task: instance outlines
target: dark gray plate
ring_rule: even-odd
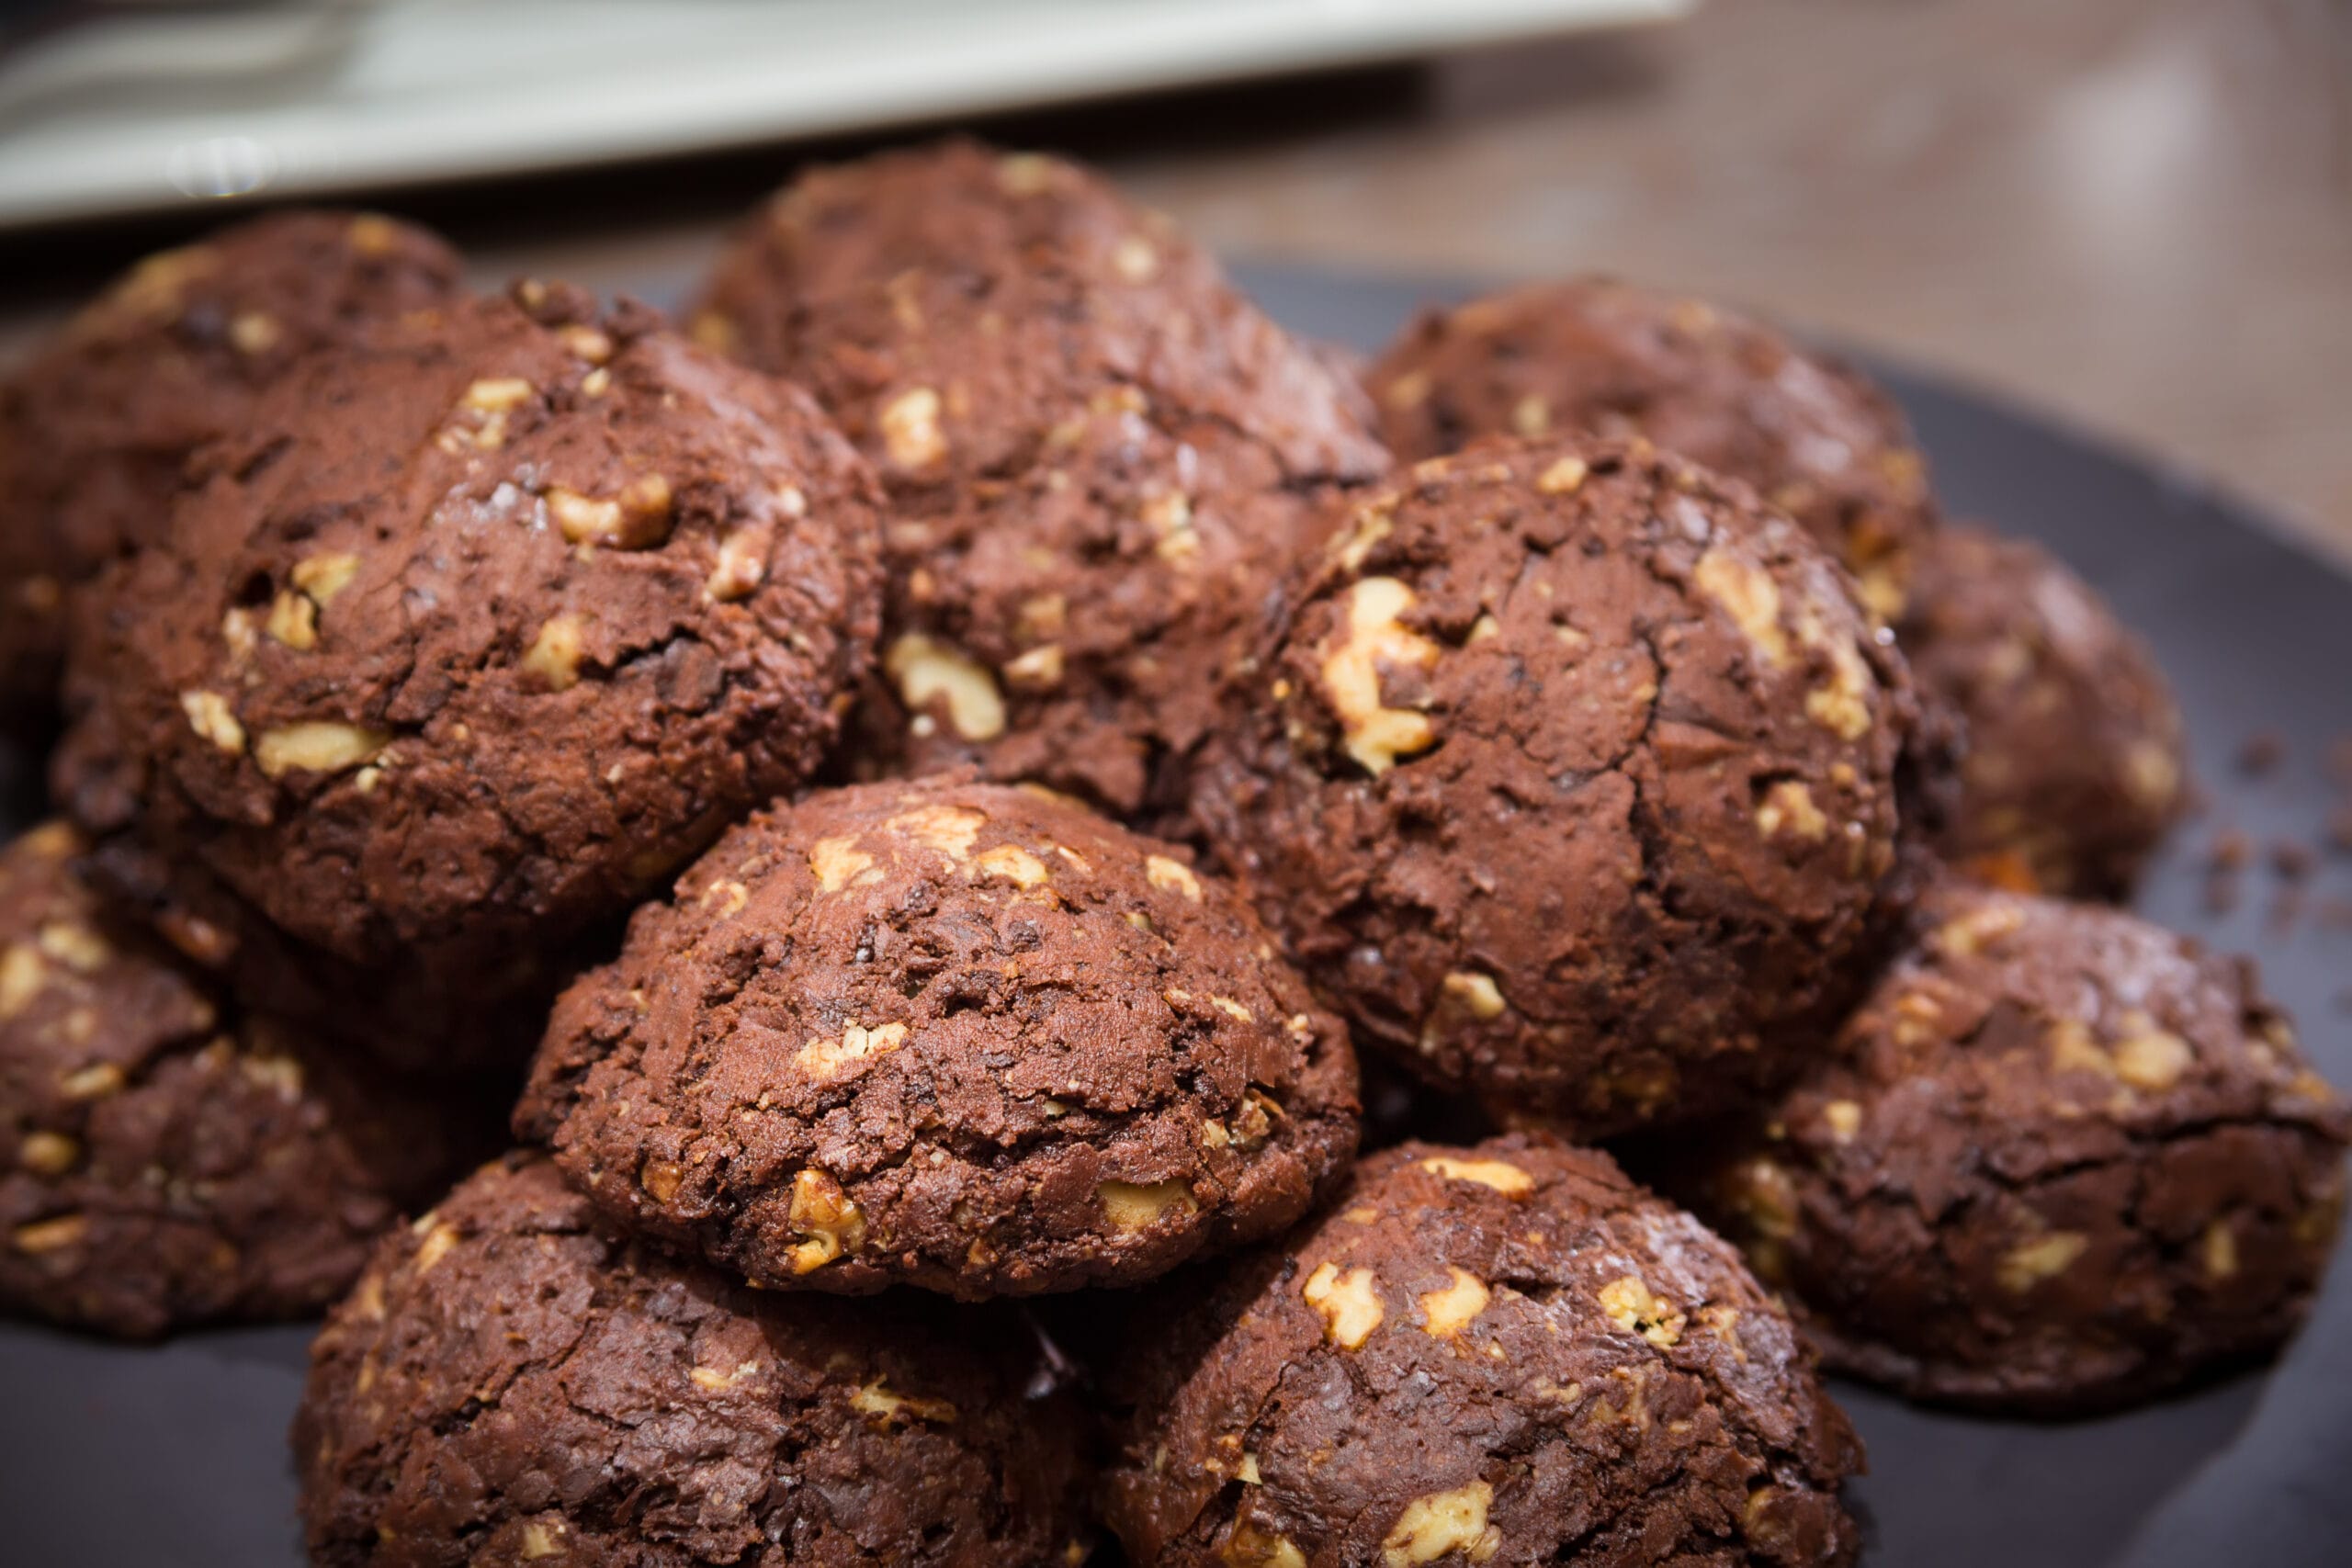
[[[2352,727],[2352,581],[2292,546],[2261,517],[2200,486],[1925,377],[1882,368],[1919,424],[1950,507],[2045,541],[2086,573],[2153,642],[2188,711],[2200,776],[2214,803],[2152,875],[2141,907],[2159,919],[2263,958],[2271,987],[2302,1020],[2307,1045],[2328,1077],[2352,1085],[2352,1037],[2337,995],[2352,979],[2352,934],[2308,919],[2284,934],[2267,930],[2266,888],[2258,873],[2238,914],[2219,921],[2203,913],[2198,851],[2222,821],[2263,843],[2313,840],[2335,795],[2321,765],[2325,743]],[[2352,1270],[2339,1269],[2309,1331],[2278,1366],[2121,1416],[2052,1427],[1925,1414],[1854,1388],[1840,1391],[1870,1446],[1874,1473],[1854,1489],[1874,1531],[1871,1562],[1893,1568],[2072,1568],[2205,1566],[2232,1560],[2280,1568],[2352,1561]],[[299,1562],[284,1431],[299,1390],[307,1330],[266,1329],[191,1336],[158,1348],[118,1348],[26,1326],[0,1326],[0,1562],[53,1568],[268,1568]],[[1450,291],[1263,268],[1245,275],[1275,315],[1298,330],[1367,347],[1385,340],[1419,298]],[[2288,763],[2260,781],[2240,776],[2232,757],[2247,737],[2267,728],[2292,739]],[[2352,894],[2352,870],[2342,861],[2324,871],[2312,895]]]

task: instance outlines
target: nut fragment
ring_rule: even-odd
[[[566,540],[576,545],[604,546],[627,551],[654,547],[667,540],[673,517],[673,498],[665,477],[650,473],[632,480],[612,498],[594,498],[560,486],[550,486],[544,494],[547,508]]]
[[[1694,580],[1699,589],[1722,606],[1770,668],[1784,668],[1791,659],[1788,639],[1781,626],[1781,599],[1777,584],[1761,569],[1719,547],[1713,547],[1701,557],[1694,570]]]
[[[714,564],[705,586],[713,599],[726,604],[750,596],[763,581],[771,541],[763,528],[747,527],[727,536],[718,546]]]
[[[1487,1526],[1487,1514],[1493,1499],[1493,1487],[1482,1478],[1453,1490],[1430,1494],[1414,1499],[1406,1506],[1382,1543],[1384,1568],[1415,1568],[1458,1551],[1471,1562],[1485,1562],[1494,1556],[1500,1544],[1499,1533]]]
[[[1510,1197],[1522,1196],[1532,1190],[1532,1179],[1521,1168],[1500,1160],[1463,1159],[1440,1156],[1424,1158],[1419,1162],[1421,1168],[1444,1179],[1466,1181],[1486,1186]]]
[[[90,1100],[107,1098],[121,1091],[128,1080],[119,1066],[110,1063],[99,1063],[62,1075],[59,1081],[60,1091],[68,1099],[74,1100]]]
[[[2010,1293],[2022,1293],[2039,1283],[2064,1273],[2086,1249],[2088,1238],[2078,1233],[2055,1230],[2018,1245],[2003,1257],[1998,1267],[1999,1282]]]
[[[1007,684],[1026,689],[1048,690],[1059,684],[1065,676],[1065,658],[1059,644],[1046,644],[1030,649],[1010,660],[1002,668]]]
[[[894,466],[910,470],[925,469],[945,459],[948,446],[939,423],[943,404],[936,389],[918,386],[902,392],[882,407],[877,416],[888,457]]]
[[[47,984],[47,965],[37,947],[29,943],[14,943],[0,953],[0,1021],[11,1018],[25,1010]]]
[[[804,1169],[796,1174],[788,1216],[795,1228],[808,1238],[795,1246],[790,1258],[795,1273],[807,1274],[846,1253],[855,1253],[862,1247],[865,1235],[865,1223],[861,1211],[831,1177],[816,1169]]]
[[[856,1390],[851,1396],[852,1407],[886,1424],[897,1417],[910,1417],[935,1424],[953,1424],[957,1418],[956,1407],[949,1401],[899,1393],[890,1390],[884,1379],[878,1377]]]
[[[537,677],[551,693],[562,693],[577,683],[584,648],[584,621],[579,615],[566,612],[552,616],[543,623],[520,661],[522,670]]]
[[[1827,818],[1819,810],[1804,783],[1793,780],[1781,780],[1770,784],[1754,816],[1758,833],[1769,839],[1779,835],[1784,828],[1804,840],[1818,841],[1826,838],[1829,825]]]
[[[1600,1288],[1597,1296],[1605,1313],[1622,1327],[1638,1334],[1654,1345],[1667,1348],[1676,1344],[1687,1321],[1686,1314],[1674,1309],[1671,1303],[1653,1292],[1640,1277],[1629,1274],[1615,1279]]]
[[[1148,1228],[1170,1210],[1181,1207],[1187,1214],[1198,1208],[1187,1183],[1179,1179],[1145,1185],[1115,1180],[1106,1180],[1097,1185],[1097,1196],[1113,1227],[1125,1233]]]
[[[1181,862],[1166,856],[1152,854],[1146,859],[1147,879],[1152,886],[1179,894],[1190,901],[1197,903],[1202,900],[1203,891],[1200,882],[1191,868]]]
[[[19,1143],[18,1164],[38,1175],[53,1178],[63,1175],[78,1163],[82,1151],[80,1144],[73,1137],[51,1131],[40,1130],[27,1134]]]
[[[1302,1290],[1302,1298],[1324,1318],[1326,1337],[1344,1349],[1359,1348],[1384,1320],[1385,1311],[1375,1290],[1374,1277],[1368,1269],[1354,1268],[1342,1274],[1335,1263],[1326,1260],[1312,1272]]]
[[[1321,662],[1321,678],[1333,712],[1340,723],[1348,753],[1374,776],[1385,773],[1400,759],[1430,749],[1438,739],[1435,726],[1424,712],[1385,706],[1381,681],[1383,667],[1429,671],[1437,663],[1442,650],[1436,642],[1405,627],[1398,618],[1417,602],[1411,588],[1396,578],[1376,577],[1357,581],[1350,590],[1344,638]]]
[[[934,698],[944,702],[950,727],[967,741],[989,741],[1001,735],[1007,725],[1003,701],[987,670],[959,649],[918,632],[899,637],[885,655],[885,669],[906,707],[922,719]]]
[[[868,886],[881,879],[872,856],[858,849],[854,836],[839,836],[821,840],[812,846],[808,855],[809,868],[818,880],[820,892],[838,893],[846,887]]]
[[[80,1243],[88,1228],[86,1215],[70,1214],[18,1226],[13,1234],[13,1244],[17,1251],[37,1256],[69,1248]]]
[[[2135,1089],[2159,1093],[2175,1086],[2194,1064],[2194,1051],[2183,1038],[2166,1031],[2152,1029],[2116,1043],[2111,1052],[2117,1076]]]
[[[419,1274],[428,1271],[439,1262],[461,1237],[457,1226],[438,1221],[435,1215],[429,1213],[417,1223],[425,1226],[422,1242],[414,1257],[413,1267]]]
[[[282,328],[277,320],[266,312],[256,310],[241,313],[231,320],[227,333],[232,345],[240,354],[251,356],[266,353],[282,341]]]
[[[322,609],[347,586],[356,575],[360,563],[359,556],[345,552],[323,552],[297,561],[289,572],[290,581],[295,588]]]
[[[243,753],[246,742],[245,732],[226,700],[216,693],[196,690],[182,693],[180,698],[182,707],[195,733],[224,752]]]
[[[1484,1311],[1491,1299],[1487,1286],[1475,1276],[1456,1267],[1447,1266],[1450,1282],[1446,1287],[1422,1293],[1419,1299],[1424,1314],[1424,1331],[1434,1337],[1444,1337],[1456,1334]]]
[[[1446,999],[1461,1007],[1477,1021],[1487,1021],[1501,1016],[1506,1010],[1506,1002],[1492,976],[1474,971],[1458,971],[1446,974],[1442,983],[1442,993]]]
[[[854,1023],[846,1025],[840,1039],[811,1038],[795,1054],[795,1066],[820,1083],[833,1083],[854,1074],[868,1059],[886,1055],[900,1047],[910,1032],[905,1022],[889,1022],[870,1028]]]
[[[340,772],[365,762],[381,751],[392,739],[388,732],[339,722],[311,721],[266,730],[254,744],[254,757],[264,774],[275,779],[297,770],[325,773]]]
[[[976,874],[1001,876],[1026,890],[1049,881],[1049,874],[1044,863],[1025,849],[1016,845],[999,845],[979,854],[975,861]]]

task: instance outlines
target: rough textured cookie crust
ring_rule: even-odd
[[[1705,1156],[1668,1174],[1748,1249],[1759,1273],[1799,1297],[1832,1365],[1922,1399],[2019,1411],[2077,1411],[2138,1399],[2212,1366],[2274,1348],[2299,1324],[2338,1231],[2346,1120],[2332,1091],[2304,1066],[2290,1023],[2257,990],[2250,962],[2207,956],[2190,942],[2121,912],[1953,885],[1922,902],[1920,937],[1845,1029],[1838,1059],[1821,1064],[1762,1116],[1779,1134],[1713,1143]]]
[[[1770,329],[1715,306],[1591,277],[1527,287],[1447,310],[1425,311],[1373,367],[1367,383],[1381,409],[1383,435],[1402,459],[1450,453],[1480,435],[1585,433],[1610,436],[1638,435],[1746,482],[1800,521],[1856,573],[1873,609],[1892,618],[1902,607],[1913,553],[1931,533],[1935,518],[1923,457],[1894,400],[1856,370],[1828,356],[1801,349]]]
[[[1373,476],[1384,460],[1355,389],[1237,294],[1201,249],[1074,164],[953,141],[804,175],[752,219],[722,256],[693,322],[703,338],[809,385],[873,460],[899,504],[887,543],[893,588],[883,670],[864,705],[856,760],[865,777],[975,762],[997,779],[1037,778],[1131,817],[1176,795],[1167,780],[1215,721],[1214,700],[1260,602],[1315,525],[1314,491]]]
[[[326,1568],[435,1568],[548,1562],[603,1568],[736,1568],[787,1562],[810,1568],[1012,1568],[1083,1561],[1085,1543],[1079,1413],[1042,1371],[1037,1342],[1016,1317],[980,1308],[954,1314],[905,1293],[874,1303],[763,1296],[606,1233],[542,1157],[517,1154],[482,1169],[412,1227],[394,1233],[319,1337],[293,1437],[311,1560]]]
[[[968,1297],[1141,1281],[1197,1255],[1274,1233],[1294,1221],[1354,1151],[1358,1109],[1353,1062],[1339,1022],[1318,1010],[1240,898],[1151,841],[1036,792],[942,779],[823,792],[735,829],[681,880],[673,902],[639,912],[620,960],[581,979],[559,1004],[516,1121],[525,1137],[549,1142],[567,1174],[619,1220],[763,1284],[860,1292],[903,1281]]]
[[[2146,858],[2187,807],[2185,738],[2178,708],[2147,647],[2123,626],[2095,592],[2041,547],[1974,526],[1946,529],[1922,548],[1917,583],[1898,635],[1925,701],[1948,704],[1964,724],[1967,744],[1958,773],[1959,796],[1937,848],[1963,868],[2006,885],[2056,894],[2114,898],[2127,894]]]
[[[1124,1411],[1105,1483],[1105,1517],[1136,1560],[1177,1568],[1324,1568],[1484,1563],[1787,1565],[1851,1562],[1860,1540],[1836,1492],[1862,1459],[1849,1427],[1821,1389],[1795,1328],[1725,1246],[1691,1218],[1629,1183],[1607,1156],[1518,1134],[1469,1147],[1409,1143],[1364,1160],[1331,1211],[1271,1251],[1240,1258],[1170,1321],[1143,1314],[1112,1387]]]
[[[53,701],[71,592],[108,560],[159,534],[191,455],[209,441],[242,429],[259,394],[304,355],[345,344],[370,323],[455,304],[462,296],[459,258],[429,231],[373,214],[297,211],[232,225],[193,245],[147,257],[51,337],[0,389],[0,712],[46,709]]]
[[[1405,470],[1351,507],[1295,598],[1230,735],[1212,746],[1198,776],[1193,814],[1304,965],[1349,1014],[1360,1047],[1380,1046],[1440,1086],[1474,1088],[1504,1120],[1548,1120],[1593,1134],[1710,1110],[1786,1077],[1860,987],[1879,921],[1907,888],[1896,798],[1916,705],[1890,637],[1854,602],[1850,581],[1799,528],[1726,482],[1641,443],[1582,442],[1490,446]]]
[[[300,1316],[327,1305],[352,1283],[378,1234],[494,1145],[497,1117],[487,1099],[401,1084],[269,1020],[222,1008],[153,943],[103,916],[72,870],[80,841],[66,824],[50,823],[0,848],[0,1308],[113,1334],[143,1337],[201,1323]]]
[[[308,362],[262,398],[249,429],[209,450],[208,481],[178,507],[172,536],[107,578],[77,635],[69,699],[75,716],[55,772],[65,801],[94,830],[130,830],[168,861],[192,861],[292,935],[347,963],[492,998],[513,987],[517,960],[548,952],[662,883],[743,810],[805,779],[825,753],[850,688],[865,668],[878,606],[874,486],[862,462],[802,395],[685,344],[632,307],[599,316],[576,291],[526,283],[511,299],[485,300]]]

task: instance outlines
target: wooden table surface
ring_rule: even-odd
[[[2209,473],[2278,511],[2352,562],[2352,0],[1713,0],[1679,28],[1534,46],[1309,83],[1177,96],[983,129],[1090,155],[1229,256],[1321,262],[1371,272],[1531,276],[1591,267],[1733,301],[2030,400],[2072,423]],[[527,187],[421,192],[382,203],[438,223],[469,249],[486,279],[527,269],[603,285],[693,266],[722,226],[800,154],[772,151],[543,181]],[[0,344],[19,340],[164,231],[114,229],[10,242],[22,281],[0,310]]]

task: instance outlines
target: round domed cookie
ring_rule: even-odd
[[[1733,1250],[1693,1219],[1628,1181],[1608,1156],[1519,1134],[1467,1147],[1410,1143],[1365,1159],[1328,1213],[1275,1247],[1239,1258],[1167,1318],[1141,1313],[1109,1381],[1119,1418],[1103,1486],[1105,1518],[1135,1560],[1174,1568],[1336,1568],[1341,1564],[1814,1564],[1850,1562],[1861,1539],[1837,1494],[1862,1463],[1859,1442],[1815,1378],[1810,1350]]]
[[[734,829],[681,879],[673,901],[639,912],[618,961],[579,980],[559,1003],[515,1122],[525,1138],[550,1144],[565,1173],[621,1223],[764,1285],[861,1292],[903,1281],[968,1298],[1143,1281],[1193,1257],[1276,1233],[1299,1216],[1354,1152],[1358,1111],[1354,1068],[1342,1027],[1317,1007],[1239,897],[1156,843],[1044,794],[945,778],[820,792]]]
[[[475,1173],[433,1212],[389,1238],[317,1339],[293,1437],[311,1561],[326,1568],[440,1568],[544,1561],[606,1568],[695,1568],[788,1562],[811,1568],[1017,1568],[1082,1562],[1087,1545],[1080,1411],[1057,1387],[1034,1332],[1004,1309],[956,1309],[903,1292],[865,1303],[762,1295],[606,1231],[542,1156],[516,1153]]]
[[[130,832],[167,863],[194,865],[293,937],[345,963],[484,1003],[513,988],[517,971],[661,885],[733,818],[814,772],[867,660],[878,610],[876,496],[869,471],[803,395],[680,341],[635,307],[600,314],[575,290],[524,283],[510,299],[485,299],[306,361],[263,397],[247,429],[210,449],[207,480],[178,505],[171,533],[102,582],[77,637],[68,693],[74,721],[53,771],[65,803],[92,829]]]
[[[1748,1251],[1760,1275],[1799,1299],[1831,1366],[1920,1399],[2019,1412],[2074,1412],[2137,1400],[2216,1365],[2273,1348],[2298,1325],[2334,1247],[2342,1199],[2346,1119],[2333,1093],[2303,1063],[2288,1020],[2259,993],[2250,962],[2209,956],[2188,942],[2120,911],[1952,884],[1922,901],[1920,936],[1846,1027],[1838,1051],[1757,1118],[1762,1130],[1742,1141],[1719,1138],[1664,1171]]]
[[[439,238],[417,227],[373,214],[298,210],[252,220],[141,262],[54,333],[0,389],[0,711],[32,714],[51,706],[65,637],[67,597],[103,564],[161,533],[192,454],[209,441],[242,430],[259,394],[306,355],[344,344],[373,322],[454,306],[463,296],[458,258]]]
[[[1932,532],[1935,517],[1923,457],[1896,403],[1856,369],[1723,308],[1591,276],[1524,287],[1453,308],[1424,311],[1376,362],[1367,378],[1386,440],[1401,459],[1449,453],[1485,434],[1575,433],[1618,436],[1635,434],[1756,488],[1770,502],[1792,513],[1855,572],[1871,608],[1891,618],[1902,609],[1914,553]]]
[[[1441,1087],[1473,1089],[1507,1122],[1547,1122],[1594,1136],[1722,1108],[1791,1073],[1860,988],[1883,919],[1911,883],[1897,816],[1915,708],[1900,659],[1818,546],[1747,491],[1637,441],[1498,445],[1407,469],[1352,507],[1295,596],[1231,733],[1211,748],[1196,779],[1193,815],[1309,975],[1347,1013],[1360,1049],[1381,1048]]]
[[[1946,704],[1963,724],[1967,741],[1957,775],[1957,795],[1936,847],[1965,871],[2018,889],[2109,898],[2128,894],[2148,855],[2188,807],[2186,744],[2180,713],[2151,653],[2089,586],[2040,546],[1976,527],[1952,527],[1927,543],[1908,614],[1897,632],[1925,702]]]
[[[1254,610],[1317,524],[1313,491],[1370,478],[1385,460],[1356,389],[1240,298],[1200,249],[1074,164],[955,141],[811,173],[787,188],[739,235],[715,273],[696,328],[763,367],[805,380],[874,461],[897,502],[886,544],[892,585],[882,671],[864,702],[854,760],[860,776],[923,773],[970,762],[1001,781],[1033,777],[1132,818],[1158,814],[1182,794],[1172,779],[1216,718],[1216,691],[1245,646]]]
[[[486,1097],[403,1084],[274,1021],[220,1004],[153,942],[101,911],[74,874],[78,838],[65,823],[49,823],[0,848],[0,1309],[116,1335],[142,1337],[197,1324],[305,1316],[348,1289],[378,1235],[495,1143],[496,1115]]]

